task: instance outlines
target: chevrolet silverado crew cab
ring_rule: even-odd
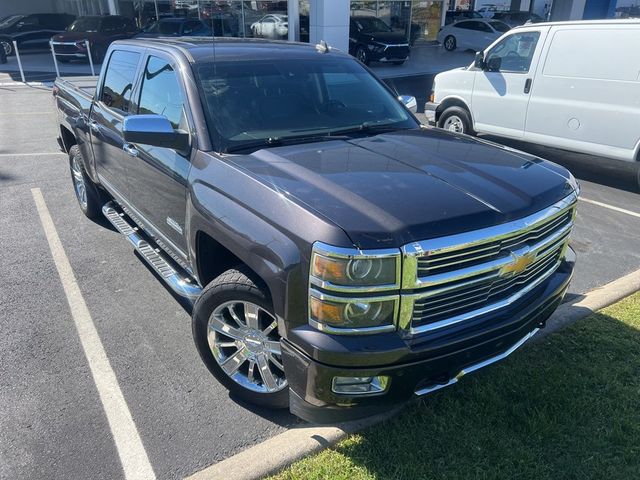
[[[371,415],[459,381],[462,375],[504,358],[535,334],[562,300],[573,272],[575,256],[568,244],[578,196],[576,181],[567,170],[536,157],[452,132],[422,126],[396,95],[354,58],[327,47],[259,40],[193,39],[117,40],[108,50],[100,78],[57,79],[54,94],[59,112],[60,142],[69,155],[71,177],[80,208],[90,219],[103,215],[120,231],[174,292],[192,302],[193,336],[200,356],[213,375],[238,398],[269,407],[287,407],[304,420],[331,422]]]

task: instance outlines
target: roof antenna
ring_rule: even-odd
[[[316,50],[321,53],[329,53],[331,49],[331,48],[324,40],[320,40],[320,43],[315,45]]]

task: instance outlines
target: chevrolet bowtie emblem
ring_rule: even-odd
[[[522,253],[516,252],[511,252],[512,261],[506,265],[501,268],[500,273],[501,276],[514,276],[519,274],[525,271],[535,260],[535,253],[527,252]]]

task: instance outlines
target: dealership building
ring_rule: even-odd
[[[550,21],[640,16],[640,0],[287,0],[69,0],[3,0],[0,4],[0,18],[13,14],[50,13],[66,13],[78,16],[119,14],[133,18],[141,28],[159,16],[187,16],[211,22],[217,36],[278,38],[316,43],[321,40],[343,50],[348,48],[350,16],[374,16],[379,18],[395,31],[403,33],[412,45],[432,42],[441,26],[445,24],[447,11],[475,10],[490,18],[495,11],[510,10],[530,12]]]

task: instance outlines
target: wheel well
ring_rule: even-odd
[[[442,101],[436,110],[436,121],[438,121],[441,114],[448,108],[453,106],[457,106],[464,109],[468,112],[473,124],[473,118],[471,114],[470,110],[465,102],[459,99],[455,98],[449,98]]]
[[[196,235],[196,249],[197,271],[200,284],[204,287],[221,274],[230,269],[242,265],[252,273],[252,279],[266,294],[270,296],[270,290],[260,276],[240,259],[225,247],[206,233],[201,231]]]
[[[65,151],[68,153],[70,149],[73,145],[77,144],[75,137],[71,131],[64,126],[60,125],[60,131],[61,137]]]

